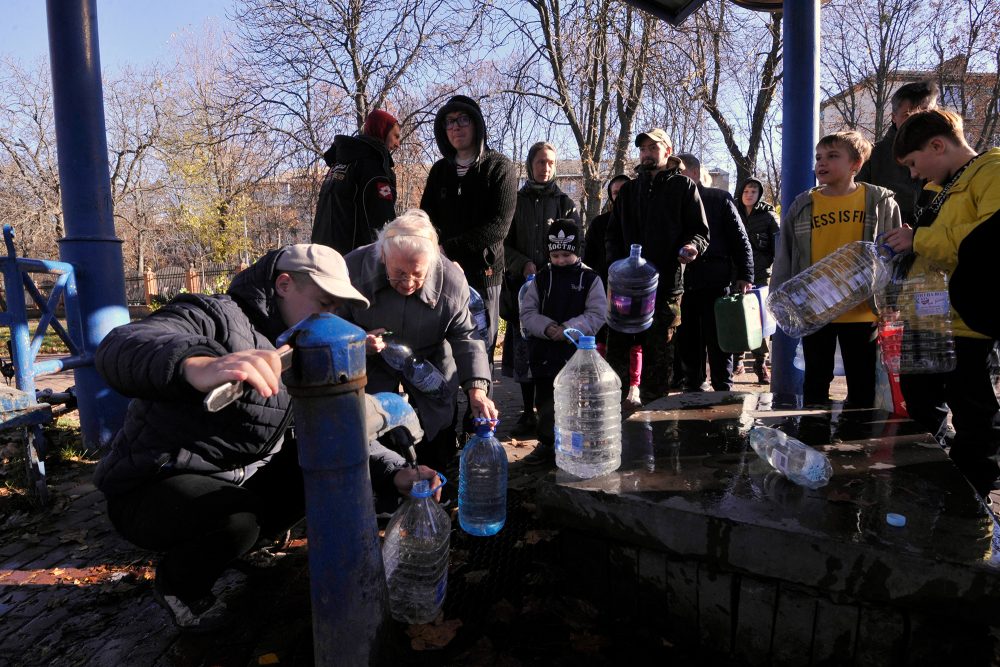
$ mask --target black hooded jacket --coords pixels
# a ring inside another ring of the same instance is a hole
[[[707,249],[685,268],[684,283],[686,289],[721,289],[726,287],[734,280],[743,280],[749,283],[753,281],[754,273],[753,257],[747,234],[731,195],[726,191],[697,184],[698,191],[704,208],[710,232],[710,239]]]
[[[112,388],[131,399],[122,428],[95,470],[95,485],[109,497],[125,493],[154,479],[181,473],[208,474],[239,484],[278,450],[291,420],[290,397],[284,389],[268,399],[248,388],[234,404],[214,414],[202,410],[204,394],[191,387],[182,377],[181,363],[190,356],[219,356],[243,350],[272,350],[278,336],[287,328],[278,310],[274,284],[277,259],[285,249],[273,250],[235,277],[226,295],[182,294],[144,319],[112,330],[103,340],[96,354],[95,366]],[[384,489],[391,485],[391,475],[402,463],[402,459],[372,444],[372,478]]]
[[[683,266],[679,261],[679,250],[683,245],[692,244],[700,254],[705,252],[708,245],[709,230],[698,189],[694,182],[679,172],[675,162],[672,166],[655,174],[646,170],[640,171],[638,177],[622,186],[612,208],[612,214],[606,232],[607,264],[628,256],[631,244],[642,244],[642,254],[659,272],[657,303],[663,303],[683,292]]]
[[[323,154],[329,169],[322,185],[318,200],[311,241],[331,247],[345,254],[358,247],[374,242],[379,229],[396,217],[395,204],[397,194],[393,160],[384,143],[373,137],[361,135],[356,137],[337,135],[332,146]]]
[[[774,207],[762,199],[763,193],[763,184],[758,178],[748,178],[744,185],[748,183],[756,183],[760,195],[748,215],[741,201],[737,207],[744,224],[753,253],[754,281],[755,286],[763,286],[768,283],[775,254],[775,243],[779,228],[779,219]]]
[[[481,291],[488,286],[501,284],[504,268],[503,245],[514,216],[518,181],[513,163],[506,157],[488,147],[485,124],[479,105],[469,97],[455,95],[438,111],[434,126],[435,137],[443,158],[432,165],[419,207],[428,213],[439,233],[441,245],[447,257],[462,266],[470,286]],[[465,112],[471,118],[479,140],[479,155],[462,178],[458,176],[455,159],[457,153],[448,140],[445,125],[446,114],[457,111]]]

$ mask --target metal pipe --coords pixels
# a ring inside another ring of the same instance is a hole
[[[283,377],[293,402],[299,458],[305,485],[315,665],[365,665],[382,662],[379,654],[390,644],[383,635],[389,630],[387,590],[377,531],[368,464],[368,447],[363,388],[365,384],[365,331],[333,315],[320,313],[304,320],[280,337],[279,344],[290,341],[294,347],[292,367]]]
[[[784,69],[782,118],[782,151],[781,204],[783,213],[788,211],[795,196],[815,185],[813,156],[818,137],[819,97],[819,70],[820,0],[797,0],[783,4],[783,61]],[[790,337],[779,328],[772,337],[772,392],[776,394],[797,395],[802,393],[803,372],[794,367],[793,362],[798,339]]]
[[[59,241],[61,259],[74,267],[77,278],[80,314],[77,322],[69,321],[71,337],[82,342],[81,355],[93,355],[105,335],[113,328],[130,322],[126,302],[121,240],[116,237],[113,218],[100,64],[96,0],[47,0],[46,4],[62,208],[67,235]],[[75,369],[82,434],[85,447],[95,450],[108,442],[121,425],[127,405],[127,400],[110,389],[93,367]]]

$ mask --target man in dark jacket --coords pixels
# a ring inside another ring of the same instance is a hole
[[[182,294],[143,320],[113,329],[104,340],[96,353],[96,366],[114,390],[132,398],[122,427],[96,469],[95,484],[106,496],[109,517],[117,530],[136,546],[164,553],[156,567],[155,594],[182,630],[205,633],[228,621],[226,606],[211,594],[212,585],[231,562],[250,551],[259,540],[273,540],[304,515],[304,488],[291,426],[290,398],[280,382],[281,364],[274,343],[283,330],[312,314],[332,311],[342,303],[369,304],[351,285],[343,257],[322,245],[300,244],[272,251],[235,277],[227,295]],[[401,457],[372,442],[370,468],[377,489],[407,492],[417,477],[431,479],[435,473],[426,467],[415,473],[405,466]],[[235,379],[249,387],[234,404],[214,413],[203,412],[201,403],[208,390]],[[380,408],[401,397],[382,394],[366,398],[371,440],[393,427],[389,411]],[[422,435],[411,410],[412,419],[405,425],[416,438]]]
[[[492,359],[497,334],[500,287],[505,267],[503,245],[509,231],[515,208],[518,181],[513,163],[504,156],[488,147],[485,122],[479,105],[468,96],[454,96],[437,113],[434,125],[436,142],[443,157],[433,165],[428,175],[420,206],[428,214],[439,233],[441,245],[446,256],[462,268],[470,286],[478,291],[487,303],[489,326],[487,341],[488,356]]]
[[[729,294],[732,281],[734,293],[743,294],[751,290],[754,272],[751,246],[733,199],[727,191],[705,186],[700,160],[690,152],[677,155],[684,165],[681,172],[695,183],[703,205],[710,232],[710,241],[706,250],[684,270],[684,296],[681,309],[682,324],[678,331],[678,347],[681,355],[685,391],[700,391],[706,376],[706,350],[712,388],[717,391],[729,391],[732,387],[733,356],[719,347],[714,301]]]
[[[668,393],[673,372],[674,334],[681,320],[680,305],[683,292],[683,268],[708,248],[709,230],[698,189],[691,180],[679,173],[680,160],[672,156],[672,142],[662,129],[656,128],[637,136],[635,143],[640,149],[640,170],[637,178],[624,184],[613,206],[606,237],[608,264],[628,256],[631,244],[642,244],[644,256],[660,272],[652,326],[638,337],[643,347],[643,364],[639,398],[645,404]],[[612,330],[608,340],[608,361],[621,378],[628,377],[628,352],[633,343],[631,337]]]
[[[889,188],[895,193],[895,200],[899,206],[902,222],[912,226],[915,221],[914,211],[924,186],[924,180],[911,178],[909,170],[894,159],[892,149],[898,128],[911,115],[919,111],[936,108],[938,89],[933,80],[907,83],[895,91],[891,98],[891,124],[884,137],[874,145],[870,158],[864,164],[856,177],[856,181],[861,181]]]
[[[396,180],[391,152],[400,146],[400,125],[392,115],[382,110],[375,110],[370,113],[359,136],[336,135],[332,146],[323,155],[329,169],[321,187],[311,238],[312,242],[329,246],[344,254],[358,247],[374,242],[378,230],[395,217]]]

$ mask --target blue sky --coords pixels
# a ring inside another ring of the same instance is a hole
[[[129,64],[141,66],[154,61],[170,59],[171,36],[187,28],[198,30],[206,20],[215,20],[220,27],[227,23],[226,12],[234,0],[97,0],[98,26],[102,67],[114,70]],[[45,0],[0,0],[3,10],[4,20],[0,22],[0,57],[14,57],[27,63],[48,55]]]

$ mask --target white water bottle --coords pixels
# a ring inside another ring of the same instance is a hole
[[[777,429],[761,426],[755,426],[750,430],[749,437],[750,445],[760,457],[794,483],[813,489],[825,486],[832,476],[832,466],[827,456]]]

